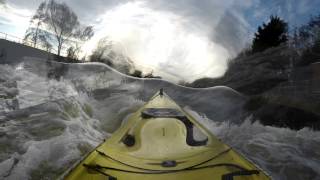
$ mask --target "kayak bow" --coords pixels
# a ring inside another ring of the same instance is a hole
[[[122,125],[111,137],[101,144],[73,168],[72,168],[62,177],[69,180],[78,180],[87,179],[98,180],[102,179],[113,180],[193,180],[197,179],[206,180],[213,180],[217,179],[226,180],[260,180],[271,179],[268,175],[251,162],[246,159],[234,150],[214,136],[202,125],[191,116],[180,108],[170,97],[161,90],[148,102],[136,112],[131,115],[127,122]]]

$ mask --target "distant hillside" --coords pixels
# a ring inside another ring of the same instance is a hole
[[[211,87],[221,85],[227,86],[232,88],[238,91],[248,95],[257,94],[264,92],[274,87],[280,83],[288,80],[288,74],[287,70],[289,67],[291,57],[296,57],[296,52],[284,46],[281,47],[273,48],[263,52],[252,55],[246,56],[238,57],[231,61],[227,70],[223,77],[217,78],[205,78],[199,79],[187,85],[188,86],[199,88],[207,87]]]
[[[262,52],[251,55],[238,57],[231,61],[228,69],[224,76],[219,78],[205,78],[199,79],[187,85],[188,86],[200,88],[200,87],[227,86],[232,88],[248,96],[249,99],[243,107],[249,116],[253,116],[253,121],[259,120],[262,124],[283,127],[288,127],[294,129],[300,129],[304,127],[308,127],[320,130],[320,63],[314,63],[320,60],[316,58],[313,54],[307,53],[301,53],[289,47],[283,46],[273,48]]]
[[[190,87],[201,88],[211,87],[224,85],[232,88],[246,95],[257,95],[268,91],[276,87],[281,83],[302,81],[303,80],[313,80],[319,73],[319,68],[317,68],[320,61],[319,57],[320,51],[311,51],[308,49],[302,52],[296,49],[285,46],[274,47],[263,52],[249,55],[238,56],[229,63],[227,71],[222,77],[216,78],[205,77],[194,81],[195,82],[183,84]]]

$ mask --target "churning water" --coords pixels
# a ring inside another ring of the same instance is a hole
[[[275,179],[320,179],[320,132],[304,129],[298,131],[261,125],[257,122],[252,124],[248,115],[241,110],[247,98],[227,87],[218,87],[203,89],[195,89],[178,86],[165,81],[156,79],[152,80],[131,78],[114,71],[102,64],[64,64],[26,58],[22,62],[11,65],[0,65],[0,179],[53,179],[58,177],[74,163],[100,143],[104,138],[108,138],[121,124],[122,120],[129,114],[135,111],[149,99],[159,88],[164,88],[167,94],[186,110],[194,116],[217,136],[265,170]]]

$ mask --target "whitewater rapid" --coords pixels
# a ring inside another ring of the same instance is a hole
[[[218,87],[203,89],[196,89],[181,87],[165,81],[157,79],[152,80],[132,78],[119,73],[102,64],[68,64],[49,62],[33,58],[25,58],[13,65],[0,65],[0,179],[54,179],[60,176],[64,171],[115,131],[129,114],[135,111],[141,106],[160,88],[164,88],[167,94],[208,128],[211,132],[266,171],[275,179],[320,179],[320,132],[315,131],[305,128],[298,131],[261,125],[259,122],[251,123],[250,116],[243,111],[243,106],[248,98],[227,87]]]

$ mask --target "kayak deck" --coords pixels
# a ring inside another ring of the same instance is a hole
[[[214,136],[192,117],[181,109],[170,97],[163,93],[158,93],[148,102],[129,118],[111,137],[101,144],[82,161],[66,175],[65,179],[85,179],[134,180],[171,180],[182,179],[187,180],[198,179],[209,180],[218,179],[229,180],[233,179],[237,180],[246,179],[271,179],[265,173]]]

